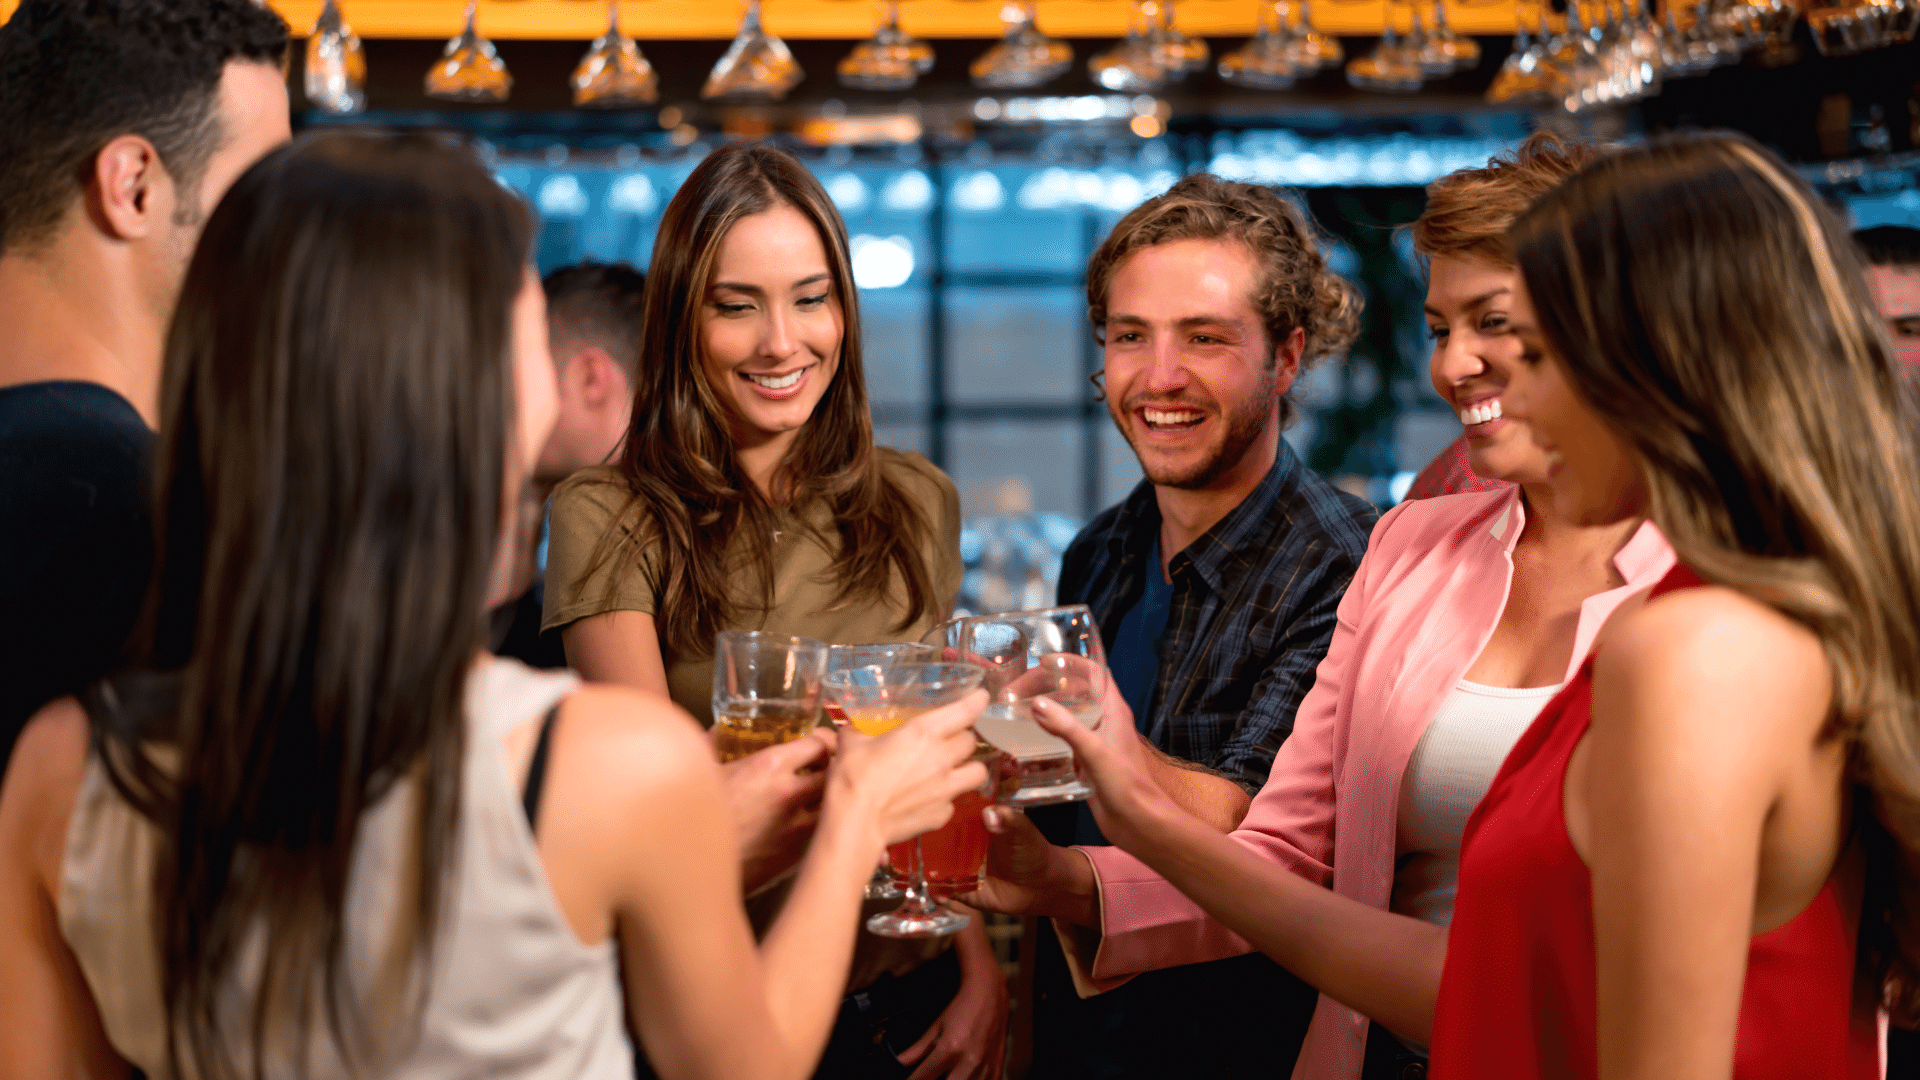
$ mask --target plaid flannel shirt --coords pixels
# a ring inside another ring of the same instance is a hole
[[[1372,505],[1335,487],[1303,465],[1283,439],[1275,463],[1257,488],[1213,528],[1171,558],[1172,600],[1144,731],[1158,749],[1220,771],[1253,795],[1264,785],[1277,749],[1291,732],[1297,707],[1311,685],[1334,632],[1337,607],[1366,549],[1378,512]],[[1110,650],[1121,619],[1142,594],[1149,555],[1162,522],[1152,484],[1143,480],[1124,502],[1098,515],[1076,538],[1064,556],[1058,602],[1089,604]]]

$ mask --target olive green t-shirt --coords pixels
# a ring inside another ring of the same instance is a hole
[[[774,573],[773,604],[757,624],[731,628],[810,637],[839,645],[918,640],[943,614],[937,610],[914,612],[902,627],[906,593],[896,574],[888,603],[841,602],[831,568],[840,540],[828,507],[823,503],[778,514],[774,536],[732,538],[734,542],[772,545]],[[588,573],[595,549],[627,503],[629,489],[615,468],[599,467],[575,475],[555,490],[551,509],[543,631],[616,609],[656,614],[660,598],[659,546],[647,523],[640,523],[641,541],[626,568],[607,563]],[[948,477],[919,454],[880,447],[876,449],[885,476],[919,505],[932,527],[924,557],[932,580],[934,604],[944,609],[959,589],[964,571],[959,552],[960,508],[956,487]],[[882,974],[904,975],[949,947],[953,938],[889,939],[860,932],[847,985],[851,991],[868,986]],[[710,654],[697,657],[663,656],[671,698],[707,727],[712,724],[711,699],[714,664]],[[748,898],[747,907],[757,937],[764,933],[783,904],[792,881],[791,877]],[[895,908],[899,901],[867,901],[862,918]]]
[[[830,643],[855,644],[918,640],[942,614],[933,610],[915,612],[905,619],[905,590],[896,573],[888,603],[841,600],[832,567],[840,540],[828,506],[818,501],[811,506],[779,511],[772,536],[735,536],[732,543],[771,546],[775,582],[771,608],[755,624],[728,628],[810,637]],[[610,559],[588,573],[600,542],[628,502],[629,489],[615,468],[586,469],[561,485],[553,494],[542,631],[559,628],[585,617],[623,609],[656,615],[660,604],[673,602],[660,596],[659,543],[644,522],[636,557],[617,567]],[[932,526],[925,558],[936,604],[944,607],[959,590],[963,569],[958,548],[960,517],[958,493],[949,477],[918,454],[880,447],[876,449],[884,475],[917,504]],[[710,726],[713,664],[710,650],[698,657],[663,656],[671,698],[706,726]]]

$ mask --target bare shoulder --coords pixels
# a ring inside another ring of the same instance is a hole
[[[1595,661],[1596,694],[1609,689],[1635,697],[1668,702],[1660,712],[1662,724],[1714,724],[1735,713],[1749,732],[1770,720],[1786,729],[1823,728],[1831,692],[1831,672],[1819,638],[1812,631],[1770,607],[1731,588],[1708,585],[1663,594],[1612,621]]]
[[[69,820],[85,772],[89,751],[89,727],[84,711],[72,698],[60,698],[44,707],[28,721],[15,744],[0,791],[0,847],[29,852],[40,868],[57,867]]]
[[[718,769],[710,742],[698,723],[686,712],[665,697],[613,685],[586,684],[566,698],[560,709],[566,740],[574,752],[569,754],[568,769],[574,781],[616,802],[631,797],[675,796],[693,786],[718,785]]]

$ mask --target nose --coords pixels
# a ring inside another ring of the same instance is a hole
[[[772,304],[760,345],[760,351],[762,355],[775,360],[781,360],[793,355],[797,346],[789,315],[782,307]]]
[[[1483,339],[1479,335],[1467,332],[1449,333],[1444,342],[1437,344],[1431,363],[1433,381],[1437,387],[1451,387],[1487,373],[1489,366],[1482,350],[1478,348]]]
[[[1147,392],[1157,395],[1170,395],[1183,389],[1189,381],[1189,375],[1175,340],[1163,335],[1154,342],[1143,385]]]

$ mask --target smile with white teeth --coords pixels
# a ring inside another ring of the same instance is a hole
[[[1501,418],[1503,414],[1500,399],[1496,398],[1460,410],[1459,417],[1462,424],[1470,426]]]
[[[765,388],[777,390],[792,387],[808,369],[802,368],[783,376],[769,376],[750,373],[744,373],[748,379]]]
[[[1144,418],[1150,426],[1181,426],[1196,423],[1204,418],[1204,413],[1181,410],[1165,410],[1150,408],[1142,409]]]

